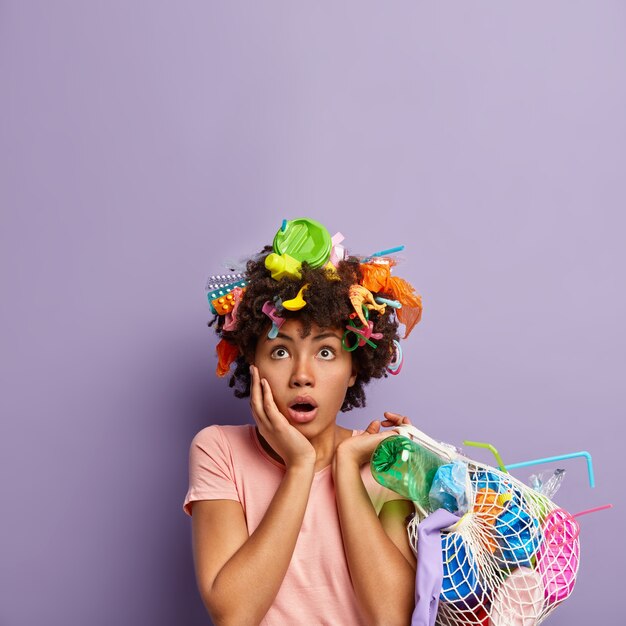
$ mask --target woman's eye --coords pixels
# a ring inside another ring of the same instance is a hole
[[[334,351],[329,348],[322,348],[318,353],[320,357],[321,358],[325,360],[330,360],[334,359],[335,355]]]
[[[289,355],[288,351],[284,348],[280,347],[278,347],[273,350],[271,354],[271,358],[276,359],[283,359],[289,356]]]

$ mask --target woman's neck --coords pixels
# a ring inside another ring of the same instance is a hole
[[[337,447],[343,440],[352,436],[352,431],[336,424],[334,424],[331,429],[319,434],[314,438],[309,440],[314,448],[316,453],[315,472],[316,472],[331,464],[333,458]],[[278,462],[284,464],[283,459],[274,451],[266,440],[262,436],[256,427],[258,439],[262,447],[268,455]]]

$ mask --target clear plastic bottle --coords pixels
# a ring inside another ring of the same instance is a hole
[[[401,435],[387,437],[375,449],[371,459],[370,466],[373,477],[382,485],[417,503],[425,510],[430,510],[429,501],[429,493],[435,474],[444,461],[433,453],[408,438]]]

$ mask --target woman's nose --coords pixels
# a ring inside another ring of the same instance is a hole
[[[294,362],[294,369],[293,369],[290,382],[293,387],[310,387],[314,385],[314,377],[310,368],[304,359],[300,359]]]

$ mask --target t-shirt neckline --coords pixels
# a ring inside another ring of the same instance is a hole
[[[262,457],[276,467],[284,471],[286,467],[268,454],[261,444],[257,434],[257,431],[254,425],[248,424],[250,435],[258,451]],[[320,469],[314,474],[314,478],[320,476],[330,470],[332,466],[332,461],[328,465]],[[359,433],[356,429],[352,429],[352,437]]]

